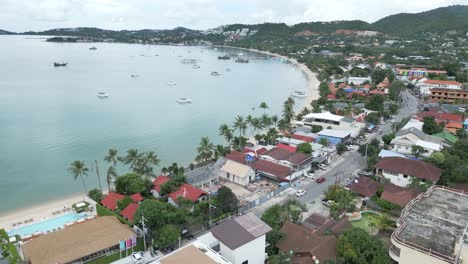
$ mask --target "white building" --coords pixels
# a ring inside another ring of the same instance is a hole
[[[248,185],[251,182],[255,180],[255,173],[253,169],[249,166],[230,160],[227,160],[225,164],[222,166],[220,170],[224,173],[222,177],[234,183],[244,186]]]
[[[353,118],[336,115],[331,113],[327,111],[322,113],[311,113],[304,116],[301,122],[297,122],[298,125],[303,125],[311,127],[312,125],[322,126],[323,129],[327,129],[327,128],[339,130],[352,130],[356,127],[359,131],[363,126],[363,124],[358,122]]]
[[[354,83],[352,84],[356,85],[360,85],[367,81],[370,82],[371,82],[371,78],[369,77],[355,77],[350,76],[347,80],[348,84]]]
[[[409,129],[403,130],[397,133],[395,138],[390,142],[391,149],[399,153],[407,155],[412,155],[412,146],[418,146],[423,148],[424,152],[419,154],[424,157],[428,157],[435,151],[441,151],[443,147],[441,138],[439,138],[424,134],[423,132],[414,127],[410,127]]]
[[[208,246],[199,241],[195,241],[174,251],[151,263],[156,264],[177,264],[181,263],[200,264],[233,264],[216,252]]]
[[[272,230],[269,226],[252,213],[249,213],[226,221],[212,228],[210,232],[198,238],[199,241],[213,248],[219,246],[219,253],[226,259],[233,264],[264,264],[267,254],[265,253],[266,243],[266,233]]]
[[[430,95],[430,90],[435,88],[450,89],[461,90],[463,85],[464,84],[455,81],[437,80],[425,80],[420,86],[420,93],[423,95]]]

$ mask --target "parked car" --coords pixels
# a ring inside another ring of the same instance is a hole
[[[305,177],[309,178],[310,179],[315,179],[315,174],[311,172],[307,172],[305,175]]]
[[[368,177],[373,176],[373,173],[372,172],[364,171],[358,171],[357,173],[359,176],[363,176]]]
[[[306,194],[306,191],[304,190],[297,190],[296,192],[296,196],[299,197],[300,197]]]
[[[318,167],[323,170],[324,170],[328,167],[324,164],[319,164]]]
[[[316,181],[317,183],[321,183],[325,181],[325,178],[324,177],[320,177],[316,179]]]
[[[332,205],[336,203],[332,200],[324,200],[326,199],[322,200],[322,204],[327,207],[331,206]]]
[[[131,254],[131,257],[134,263],[137,264],[143,263],[143,257],[141,253],[142,252],[135,252]]]

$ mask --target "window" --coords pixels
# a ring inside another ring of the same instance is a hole
[[[241,263],[243,264],[248,264],[248,260],[247,260],[243,262]]]
[[[408,178],[408,175],[404,174],[403,177],[404,178]]]

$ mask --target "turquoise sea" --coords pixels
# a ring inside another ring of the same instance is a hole
[[[102,158],[110,147],[115,147],[123,154],[128,148],[137,148],[141,151],[156,151],[164,166],[175,162],[186,165],[194,159],[196,147],[201,137],[208,136],[214,143],[222,143],[223,139],[218,134],[218,126],[224,122],[231,123],[237,114],[247,114],[260,115],[263,111],[251,108],[265,100],[270,107],[269,114],[280,114],[282,103],[293,90],[305,90],[307,83],[306,77],[298,68],[277,59],[242,50],[201,47],[164,46],[108,43],[50,43],[38,36],[0,36],[0,214],[15,209],[82,192],[81,182],[73,180],[66,169],[73,160],[85,160],[90,168],[93,160],[99,160],[102,176],[107,167]],[[246,57],[256,57],[248,64],[236,63],[232,60],[218,60],[217,56],[228,53],[243,53]],[[89,189],[97,186],[97,176],[91,172],[85,181]],[[177,97],[187,97],[193,99],[193,104],[181,105],[176,102]],[[180,63],[184,59],[196,59],[200,68],[194,69],[191,64]],[[98,99],[97,94],[100,90],[109,93],[108,99]],[[69,62],[66,67],[53,67],[53,61]],[[221,76],[211,76],[212,71],[218,71]],[[97,50],[88,50],[92,46],[96,46]],[[171,87],[167,82],[176,82]]]

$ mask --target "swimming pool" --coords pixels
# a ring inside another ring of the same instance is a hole
[[[63,228],[66,223],[70,223],[87,217],[89,215],[85,213],[76,214],[72,213],[46,220],[33,224],[15,228],[7,232],[9,236],[18,235],[22,237],[35,234],[35,233],[40,232],[47,233],[53,231],[58,228]]]

